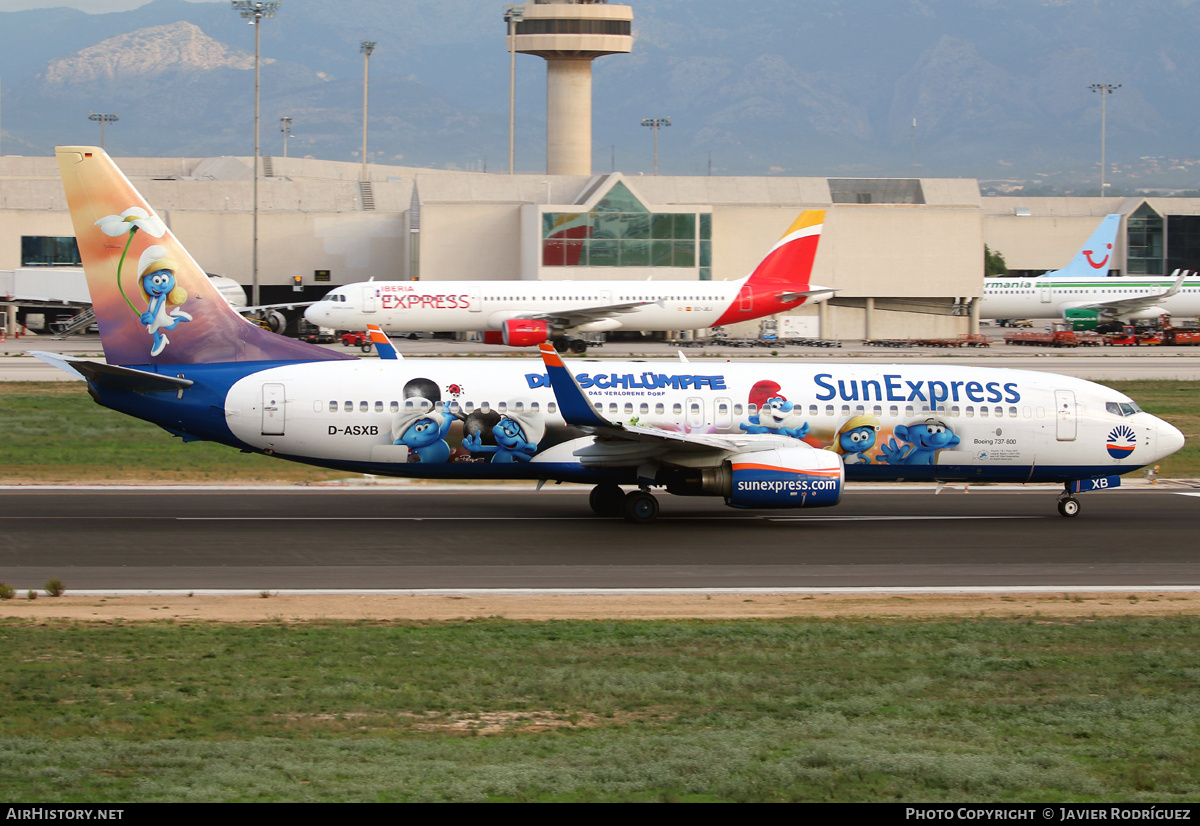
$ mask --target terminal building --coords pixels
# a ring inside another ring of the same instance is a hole
[[[263,158],[259,187],[259,273],[263,304],[315,300],[335,286],[366,280],[727,280],[745,277],[803,209],[824,208],[827,214],[812,281],[839,291],[828,303],[797,309],[812,337],[843,339],[952,336],[978,329],[973,307],[982,292],[984,245],[1003,254],[1012,276],[1030,276],[1063,266],[1108,212],[1125,215],[1114,254],[1113,274],[1162,274],[1178,268],[1200,270],[1200,198],[983,198],[974,179],[882,179],[586,175],[515,175],[369,166],[370,181],[360,182],[361,164],[303,159]],[[81,284],[71,222],[54,158],[0,157],[0,302],[52,319],[73,313]],[[251,283],[252,158],[118,158],[117,162],[207,272]],[[729,334],[757,338],[760,322],[748,322]]]
[[[1025,277],[1064,266],[1106,213],[1124,214],[1113,274],[1160,274],[1179,268],[1200,270],[1200,199],[982,197],[975,179],[887,178],[632,176],[591,172],[591,63],[599,57],[627,53],[634,47],[632,7],[595,0],[531,0],[506,11],[509,50],[544,58],[547,66],[547,173],[497,174],[369,165],[291,158],[238,158],[117,158],[117,163],[205,270],[247,285],[252,283],[254,180],[258,175],[258,279],[262,304],[314,301],[334,287],[364,280],[729,280],[747,275],[803,209],[828,210],[811,281],[837,290],[835,299],[793,312],[806,336],[832,339],[946,337],[978,331],[986,246],[1004,255],[1011,274]],[[55,322],[87,300],[55,158],[0,157],[0,296],[10,327],[30,313]],[[758,337],[760,320],[727,330],[733,336]]]

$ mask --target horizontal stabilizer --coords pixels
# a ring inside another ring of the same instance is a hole
[[[157,392],[177,392],[195,384],[192,380],[76,358],[40,351],[30,351],[30,354],[55,367],[98,386],[113,387],[138,393]]]

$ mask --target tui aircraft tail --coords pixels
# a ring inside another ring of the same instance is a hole
[[[1107,277],[1113,256],[1113,249],[1121,223],[1121,214],[1108,214],[1067,266],[1060,270],[1047,272],[1044,277],[1067,278],[1088,278]]]
[[[271,333],[252,324],[233,310],[164,223],[102,149],[95,147],[57,147],[56,154],[107,362],[118,365],[181,364],[251,361],[310,361],[347,358],[345,355]]]

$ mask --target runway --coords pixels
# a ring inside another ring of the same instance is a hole
[[[1200,586],[1200,564],[1192,541],[1200,496],[1149,488],[1084,495],[1082,515],[1071,520],[1057,515],[1054,489],[943,491],[852,488],[836,508],[810,511],[736,511],[714,499],[662,496],[662,517],[647,527],[593,516],[587,506],[586,488],[445,490],[406,486],[370,489],[209,489],[193,488],[84,490],[0,489],[0,579],[19,589],[38,588],[50,577],[60,577],[73,591],[119,589],[407,590],[432,589],[863,588],[867,587],[956,588]]]

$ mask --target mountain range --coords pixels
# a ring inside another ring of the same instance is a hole
[[[928,176],[1023,179],[1065,174],[1086,181],[1099,175],[1101,101],[1092,84],[1121,84],[1107,99],[1107,157],[1117,184],[1196,187],[1200,108],[1199,2],[1192,0],[831,0],[818,4],[765,0],[731,4],[708,0],[634,0],[634,53],[600,58],[594,64],[593,169],[650,173],[653,138],[640,119],[671,116],[672,126],[659,133],[659,168],[665,174]],[[262,22],[262,153],[281,154],[280,116],[293,118],[289,153],[360,161],[364,39],[378,42],[370,61],[369,155],[373,161],[458,169],[507,169],[508,62],[502,2],[386,0],[284,0],[277,16]],[[55,143],[96,143],[100,137],[89,111],[119,114],[106,133],[113,155],[251,155],[254,30],[225,4],[157,0],[133,11],[92,15],[68,9],[0,13],[1,149],[7,154],[47,154]],[[544,170],[545,71],[542,59],[517,55],[517,170]]]

